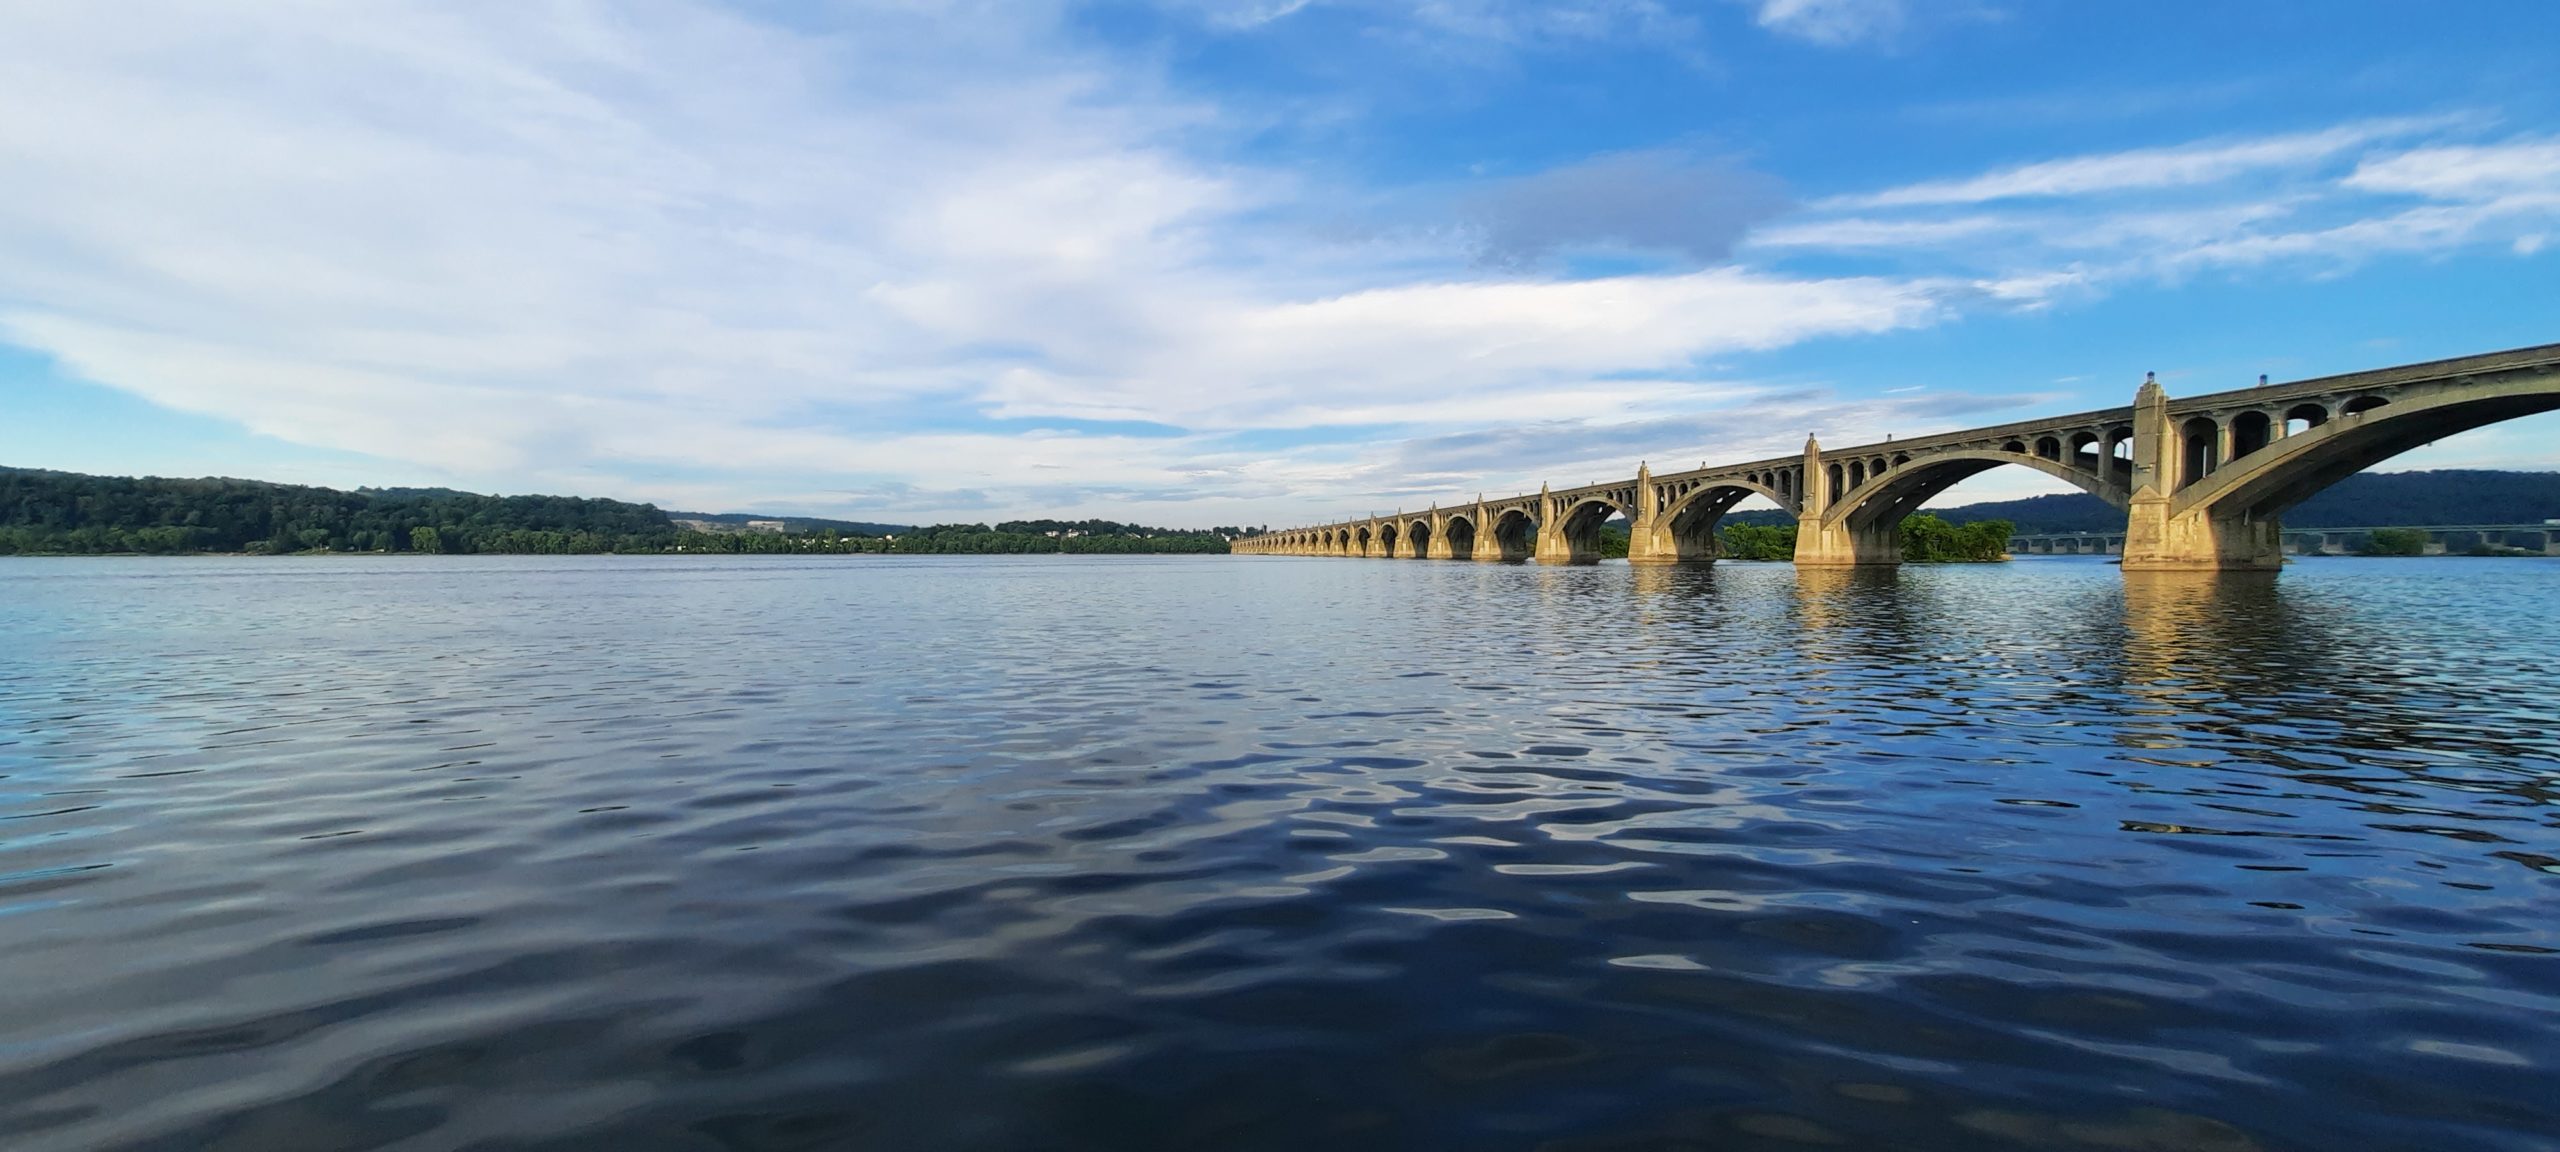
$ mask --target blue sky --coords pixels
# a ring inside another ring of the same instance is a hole
[[[2560,340],[2560,5],[1847,0],[1017,1],[197,4],[11,4],[0,29],[0,463],[90,471],[621,496],[691,509],[783,511],[905,522],[1078,514],[1174,525],[1305,522],[1669,466],[1959,427],[2124,402],[2147,370],[2178,394]],[[2539,417],[2444,441],[2387,465],[2560,468],[2560,418]],[[1968,481],[1942,503],[2056,490],[2057,483],[2013,468]]]

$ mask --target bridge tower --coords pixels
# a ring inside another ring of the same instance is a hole
[[[2210,505],[2179,511],[2172,500],[2181,472],[2181,454],[2185,447],[2171,416],[2166,391],[2149,375],[2137,393],[2133,415],[2133,486],[2121,563],[2124,570],[2186,571],[2277,570],[2283,565],[2281,523],[2273,516],[2254,517],[2245,510],[2217,515]]]
[[[1837,567],[1899,564],[1898,523],[1857,525],[1845,514],[1833,515],[1831,505],[1842,493],[1832,490],[1836,481],[1827,473],[1818,439],[1809,434],[1802,456],[1802,482],[1800,486],[1797,533],[1794,563],[1801,567]]]
[[[1626,510],[1630,532],[1628,559],[1631,564],[1677,563],[1682,559],[1667,516],[1663,516],[1663,504],[1654,486],[1648,463],[1640,462],[1635,486],[1633,506]],[[1712,554],[1698,559],[1712,560]]]
[[[1533,555],[1534,562],[1542,564],[1570,564],[1572,560],[1572,548],[1563,531],[1563,525],[1549,484],[1542,483],[1538,500],[1539,515]]]
[[[1490,517],[1480,492],[1470,515],[1470,522],[1474,528],[1473,560],[1498,562],[1503,559],[1503,551],[1495,526]]]

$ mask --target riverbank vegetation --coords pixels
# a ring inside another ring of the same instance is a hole
[[[1900,525],[1903,559],[1908,562],[1984,562],[2005,560],[2012,527],[2007,521],[1989,520],[1954,525],[1934,514],[1922,513],[1904,519]],[[1794,524],[1759,524],[1744,522],[1725,525],[1719,534],[1720,552],[1727,558],[1747,560],[1792,560],[1798,531]]]
[[[1105,521],[1032,521],[924,527],[874,536],[841,532],[689,531],[654,506],[606,499],[542,496],[490,496],[443,489],[334,489],[243,480],[108,477],[0,468],[0,554],[407,552],[454,554],[727,553],[742,554],[1023,554],[1223,553],[1239,530],[1179,531]]]

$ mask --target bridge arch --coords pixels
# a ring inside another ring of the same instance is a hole
[[[1402,533],[1406,555],[1410,558],[1421,559],[1428,558],[1432,540],[1432,524],[1428,518],[1415,518],[1404,525]]]
[[[1512,506],[1492,514],[1491,533],[1500,559],[1507,561],[1526,561],[1534,556],[1541,525],[1536,516],[1526,507]]]
[[[1400,527],[1395,522],[1385,522],[1376,526],[1376,546],[1372,551],[1373,555],[1389,558],[1398,557],[1402,534]]]
[[[1785,489],[1791,485],[1787,472],[1753,473],[1738,478],[1703,481],[1683,491],[1662,507],[1657,517],[1648,558],[1658,562],[1701,562],[1714,560],[1721,553],[1716,533],[1722,517],[1738,503],[1755,495],[1768,499],[1792,517],[1796,513]]]
[[[1561,508],[1547,541],[1542,546],[1538,559],[1546,563],[1560,562],[1578,564],[1596,563],[1601,557],[1600,532],[1603,525],[1614,516],[1628,514],[1630,510],[1617,500],[1598,494],[1587,494],[1572,499]]]
[[[2172,515],[2200,513],[2214,520],[2273,521],[2286,510],[2344,478],[2410,450],[2458,433],[2525,416],[2560,410],[2560,374],[2547,374],[2469,384],[2430,395],[2356,396],[2339,405],[2337,414],[2311,422],[2305,409],[2320,408],[2315,404],[2294,405],[2284,413],[2286,425],[2301,417],[2308,427],[2233,458],[2211,473],[2183,486],[2170,505]]]
[[[1472,514],[1464,513],[1454,513],[1446,517],[1443,530],[1451,557],[1457,559],[1473,559],[1477,544],[1477,530]]]
[[[2022,466],[2062,479],[2120,509],[2129,508],[2129,492],[2098,473],[2075,468],[2063,460],[2029,453],[1978,449],[1932,454],[1874,478],[1862,487],[1853,487],[1826,514],[1826,519],[1860,531],[1881,525],[1892,529],[1926,502],[1961,481],[2004,465]]]

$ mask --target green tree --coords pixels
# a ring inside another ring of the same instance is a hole
[[[1725,525],[1719,534],[1721,555],[1732,559],[1770,561],[1791,560],[1794,555],[1798,527],[1792,524],[1765,525],[1738,522]]]
[[[1906,561],[1926,563],[1941,562],[1986,562],[2004,559],[2012,524],[2003,520],[1988,520],[1954,526],[1936,515],[1921,513],[1905,518],[1900,525],[1902,553]]]
[[[2422,530],[2411,528],[2378,528],[2369,534],[2358,550],[2362,554],[2370,556],[2422,556],[2428,543],[2427,534]]]
[[[437,528],[432,526],[416,526],[410,530],[410,546],[413,551],[424,553],[440,553],[443,549],[441,534]]]

